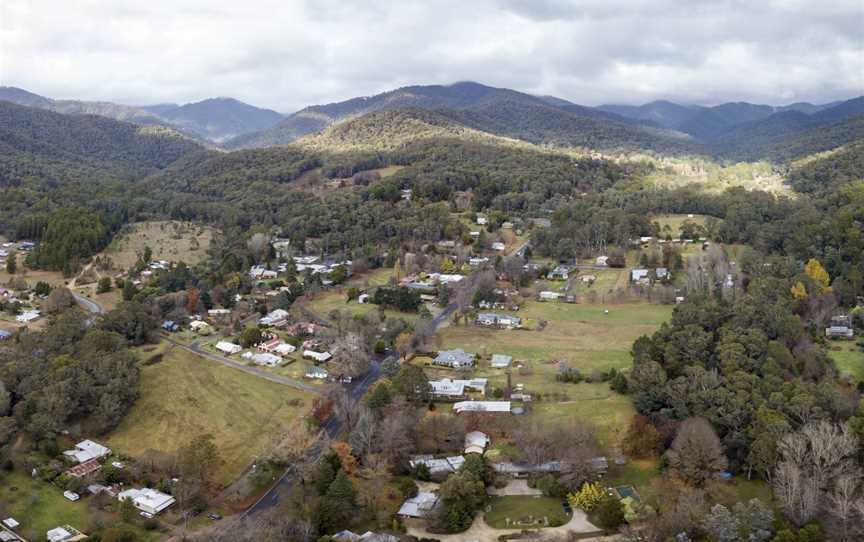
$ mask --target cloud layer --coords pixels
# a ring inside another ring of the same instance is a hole
[[[286,113],[310,104],[332,102],[412,84],[444,84],[466,79],[538,94],[555,95],[581,104],[640,103],[659,98],[706,104],[740,100],[777,104],[799,101],[825,102],[864,94],[864,4],[859,0],[774,0],[770,1],[664,0],[246,0],[111,0],[3,0],[0,4],[0,84],[19,86],[50,97],[116,101],[126,103],[188,102],[215,96],[229,96]]]

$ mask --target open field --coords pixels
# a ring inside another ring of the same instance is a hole
[[[517,314],[534,327],[540,319],[549,322],[544,330],[494,330],[471,325],[449,326],[441,331],[442,348],[461,348],[487,356],[497,353],[511,355],[518,361],[536,361],[562,360],[585,372],[594,369],[624,368],[630,365],[629,351],[634,340],[642,335],[652,333],[671,316],[672,307],[645,303],[614,305],[573,304],[529,301]],[[603,313],[608,308],[609,314]]]
[[[214,233],[211,228],[187,222],[171,221],[155,221],[132,224],[124,228],[101,255],[109,257],[117,269],[127,269],[133,265],[146,246],[151,247],[154,260],[181,261],[193,266],[204,259]]]
[[[92,529],[92,517],[91,512],[85,500],[71,502],[64,498],[62,490],[40,480],[36,480],[19,471],[12,472],[0,472],[0,510],[3,514],[2,518],[13,517],[21,524],[20,531],[23,536],[32,541],[45,540],[45,533],[51,529],[64,524],[69,524],[85,533]]]
[[[327,319],[333,310],[346,311],[355,316],[364,315],[370,312],[378,310],[378,306],[370,303],[359,304],[356,300],[346,303],[346,293],[348,288],[355,287],[362,290],[371,287],[387,285],[394,274],[394,268],[381,268],[359,276],[353,277],[340,287],[326,290],[311,297],[305,297],[301,304],[322,318]],[[417,314],[397,311],[388,309],[383,312],[387,317],[396,318],[402,318],[409,322],[417,319]]]
[[[139,458],[149,450],[172,453],[196,436],[211,433],[224,461],[217,476],[219,482],[227,483],[236,478],[254,459],[293,432],[305,430],[300,423],[311,403],[309,394],[267,381],[202,358],[179,348],[164,348],[164,358],[160,362],[143,367],[139,398],[120,426],[108,437],[108,445],[120,452]]]
[[[689,221],[698,225],[704,225],[707,218],[706,215],[693,214],[691,218],[686,214],[665,214],[652,217],[652,221],[658,222],[661,228],[661,237],[664,226],[668,225],[671,230],[672,237],[675,238],[680,234],[680,227],[685,221]]]
[[[861,352],[854,341],[834,341],[829,344],[829,356],[833,359],[841,373],[850,375],[859,380],[864,380],[864,352]],[[839,347],[839,351],[834,349]]]
[[[504,496],[491,498],[488,503],[489,509],[484,515],[485,522],[490,526],[497,529],[514,528],[513,522],[534,520],[548,518],[549,526],[558,526],[568,522],[571,516],[564,512],[561,500],[549,497],[529,496]],[[533,523],[529,525],[519,525],[527,528],[536,528],[541,526]]]

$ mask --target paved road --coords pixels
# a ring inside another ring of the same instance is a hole
[[[90,312],[94,314],[103,314],[105,311],[103,307],[94,301],[83,296],[79,294],[73,290],[71,290],[73,296],[77,302]]]
[[[196,341],[189,345],[179,342],[169,337],[163,337],[164,340],[176,346],[196,354],[207,359],[218,362],[222,364],[260,378],[305,391],[317,394],[321,394],[321,389],[287,377],[245,365],[246,364],[219,355],[202,350]]]
[[[258,514],[277,505],[282,497],[287,497],[296,480],[294,470],[290,466],[272,487],[254,504],[241,515],[241,519],[253,518]],[[396,354],[392,353],[382,359],[373,361],[372,368],[362,377],[358,377],[348,387],[348,391],[355,404],[361,399],[366,392],[381,376],[381,365],[387,361],[396,358]],[[432,322],[436,331],[457,308],[457,304],[451,304],[433,318]],[[333,416],[325,424],[323,429],[331,439],[337,437],[342,429],[340,422]],[[324,451],[319,445],[310,449],[308,456],[311,461],[317,461]]]

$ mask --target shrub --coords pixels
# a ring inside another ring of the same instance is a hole
[[[542,491],[545,496],[556,498],[563,498],[567,496],[567,489],[556,477],[549,475],[541,478],[537,481],[536,487]]]
[[[618,498],[612,495],[605,494],[596,505],[591,516],[592,523],[605,530],[615,530],[625,522],[624,509]]]
[[[418,486],[414,480],[410,478],[404,477],[400,478],[396,481],[396,485],[402,497],[406,499],[414,497],[418,494],[419,490]]]
[[[608,494],[597,482],[593,483],[584,483],[580,490],[567,496],[568,500],[573,507],[578,508],[584,511],[589,512],[594,509],[597,504]]]

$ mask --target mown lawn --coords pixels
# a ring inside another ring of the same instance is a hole
[[[611,391],[607,383],[582,383],[576,384],[561,384],[557,386],[567,386],[563,392],[566,396],[566,400],[545,400],[531,403],[528,415],[547,422],[560,424],[565,427],[570,422],[577,420],[588,422],[597,428],[597,436],[602,446],[614,446],[620,441],[631,418],[635,413],[629,397]],[[526,391],[530,392],[533,388],[526,386]]]
[[[139,458],[149,450],[173,453],[196,436],[211,433],[224,461],[216,477],[222,484],[232,481],[257,457],[294,432],[305,431],[300,422],[311,405],[311,395],[210,361],[178,348],[166,351],[161,362],[143,367],[139,398],[121,424],[108,438],[108,445],[119,452]]]
[[[841,373],[848,374],[859,380],[864,380],[864,352],[859,351],[855,341],[835,341],[829,344],[829,355],[835,362]],[[834,349],[839,347],[839,351]]]
[[[535,528],[547,526],[546,524],[527,523],[515,526],[513,522],[528,522],[539,519],[548,518],[548,527],[559,526],[570,520],[570,515],[564,512],[561,500],[549,497],[527,496],[505,496],[491,498],[488,503],[489,510],[485,512],[484,519],[489,526],[499,529],[511,528]]]

